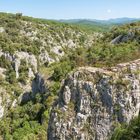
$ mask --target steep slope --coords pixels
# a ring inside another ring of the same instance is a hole
[[[135,60],[140,58],[140,45],[139,38],[140,34],[139,30],[140,24],[136,23],[126,25],[114,28],[109,32],[106,33],[90,32],[78,26],[55,22],[42,19],[37,19],[29,17],[25,17],[18,13],[16,15],[10,14],[0,13],[0,129],[0,139],[5,140],[28,140],[32,139],[47,140],[47,134],[49,139],[54,139],[55,135],[65,138],[66,135],[71,138],[71,134],[75,136],[78,133],[77,137],[94,137],[93,134],[96,134],[98,138],[107,137],[107,133],[112,132],[114,129],[112,120],[116,123],[125,122],[129,122],[139,109],[136,108],[135,99],[137,99],[137,93],[135,97],[130,95],[134,85],[138,88],[139,82],[139,60],[132,63],[117,67],[111,70],[110,66],[114,66],[120,63]],[[71,118],[72,124],[68,124],[71,130],[66,129],[64,130],[70,134],[58,134],[53,131],[59,132],[59,127],[63,128],[63,123],[65,129],[65,121]],[[104,109],[105,117],[100,121],[107,129],[101,129],[95,121],[98,117],[102,116],[100,109]],[[118,43],[111,43],[112,40],[120,35],[124,38],[128,37],[128,38],[124,43],[121,39]],[[130,104],[130,108],[126,104],[126,102],[132,102],[124,99],[125,95],[134,101]],[[61,81],[66,78],[61,89],[60,95],[58,95]],[[129,38],[130,29],[132,32],[134,38]],[[72,73],[67,77],[68,72],[77,70],[77,72]],[[126,70],[121,70],[121,67],[131,67]],[[97,127],[87,125],[89,124],[93,124],[93,121]],[[129,117],[124,114],[127,112],[131,113]],[[106,115],[112,119],[109,124],[109,120]],[[97,108],[98,114],[93,113]],[[64,109],[64,115],[60,112]],[[85,121],[81,120],[81,117],[84,117]],[[50,126],[48,131],[46,131],[48,128],[48,124]],[[70,97],[72,101],[68,102]],[[56,117],[54,114],[60,114]],[[98,102],[97,107],[95,100]],[[94,95],[93,100],[91,94]],[[110,106],[110,98],[112,103]],[[108,100],[107,104],[104,100]],[[87,114],[87,118],[83,115]],[[104,123],[106,119],[107,124]],[[84,133],[80,136],[82,131]],[[88,128],[91,127],[92,131]],[[105,69],[101,67],[107,67]],[[121,108],[123,112],[119,110]],[[102,100],[99,95],[103,98]],[[88,101],[93,101],[92,103]],[[82,105],[84,104],[86,108]]]
[[[22,88],[21,92],[28,92],[32,91],[32,80],[39,71],[39,67],[43,65],[48,65],[55,62],[60,60],[67,52],[68,50],[73,49],[77,47],[84,46],[89,46],[88,41],[85,37],[86,33],[83,32],[79,29],[73,26],[73,27],[65,24],[61,24],[56,22],[42,20],[29,18],[27,17],[23,17],[19,14],[16,15],[0,13],[0,18],[0,61],[1,73],[2,78],[1,79],[1,83],[3,90],[5,90],[4,86],[10,84],[12,85],[16,83],[18,86],[16,87],[20,89]],[[14,89],[9,88],[9,92],[15,92]],[[6,72],[8,74],[3,74]],[[1,113],[1,117],[3,113]]]
[[[113,34],[108,36],[111,38],[109,39],[114,39],[110,42],[113,44],[125,43],[130,41],[134,42],[133,41],[139,42],[140,36],[140,22],[136,22],[134,23],[128,24],[121,26],[118,28],[113,28],[112,30]]]
[[[86,38],[84,37],[88,35],[79,28],[78,27],[52,21],[43,20],[39,19],[35,19],[27,17],[22,17],[22,15],[16,14],[18,15],[6,14],[2,14],[1,12],[0,17],[1,20],[0,25],[0,29],[1,45],[0,47],[2,51],[7,51],[11,53],[15,52],[16,51],[22,51],[38,55],[39,59],[42,63],[49,63],[53,62],[57,60],[64,55],[65,51],[69,48],[73,48],[86,45],[87,46],[89,45]]]
[[[62,58],[66,56],[69,52],[74,50],[79,47],[89,47],[96,39],[97,34],[89,35],[78,27],[47,20],[37,19],[29,17],[25,17],[19,13],[15,15],[11,14],[0,13],[0,125],[1,129],[0,131],[0,135],[4,140],[13,139],[15,140],[32,138],[37,139],[46,139],[46,128],[48,124],[47,122],[49,117],[49,110],[51,109],[51,105],[57,96],[57,90],[59,87],[59,83],[52,80],[51,79],[49,84],[46,77],[52,76],[45,73],[53,72],[53,68],[56,62],[59,64]],[[51,69],[50,71],[47,69]]]
[[[65,81],[63,83],[59,94],[59,98],[51,113],[49,125],[48,130],[48,139],[51,140],[59,139],[64,140],[76,139],[77,140],[88,140],[92,139],[101,140],[107,140],[111,135],[114,129],[120,124],[125,122],[129,123],[129,121],[139,114],[140,106],[140,72],[140,60],[138,60],[131,62],[117,65],[116,67],[112,67],[110,70],[91,67],[86,67],[80,68],[74,72],[69,74]]]

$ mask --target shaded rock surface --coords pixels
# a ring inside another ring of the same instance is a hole
[[[124,35],[120,35],[116,37],[116,38],[111,41],[111,44],[117,44],[126,42],[130,40],[134,39],[135,35],[135,33],[131,32],[127,33],[129,34]]]
[[[45,82],[42,76],[40,75],[42,74],[37,73],[35,76],[35,78],[32,82],[32,91],[34,94],[39,93],[45,93],[47,90],[45,84]]]
[[[63,83],[59,95],[59,99],[53,109],[50,118],[48,130],[48,139],[51,140],[61,139],[62,140],[69,140],[73,139],[78,140],[107,140],[110,136],[117,124],[124,122],[127,123],[136,116],[138,115],[140,107],[140,59],[129,63],[120,64],[115,67],[112,67],[111,70],[90,67],[86,67],[80,68],[75,72],[69,74],[69,75]]]

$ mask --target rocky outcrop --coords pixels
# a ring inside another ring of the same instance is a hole
[[[33,94],[40,93],[45,93],[47,90],[45,84],[45,82],[42,76],[38,73],[35,75],[35,78],[32,82],[32,90]]]
[[[21,60],[25,60],[27,65],[28,65],[29,69],[29,73],[32,74],[28,76],[31,77],[31,75],[32,75],[34,74],[30,71],[34,71],[34,73],[37,73],[37,67],[38,63],[37,65],[37,60],[35,56],[36,55],[30,55],[29,53],[25,52],[17,52],[15,55],[14,64],[15,64],[16,78],[20,77],[19,76],[19,71],[18,73],[20,65],[21,61]],[[32,77],[34,77],[33,75]]]
[[[41,65],[46,64],[48,65],[55,62],[55,60],[50,57],[47,51],[41,51],[41,53],[39,55],[39,60]]]
[[[4,56],[4,58],[11,62],[12,62],[14,69],[16,73],[16,78],[19,78],[19,68],[21,64],[21,60],[25,60],[28,67],[28,71],[30,79],[32,77],[34,77],[34,74],[32,73],[37,73],[37,67],[38,69],[37,65],[38,66],[36,57],[34,56],[36,55],[32,55],[26,52],[15,52],[14,54],[6,53],[1,50],[0,51],[0,57]]]
[[[36,94],[38,93],[43,94],[47,92],[48,91],[46,85],[45,81],[43,77],[40,73],[36,73],[35,76],[35,78],[31,81],[33,82],[26,84],[28,85],[24,85],[20,84],[20,86],[24,92],[19,96],[17,101],[16,103],[18,102],[19,104],[29,102],[27,101],[33,100]]]
[[[7,84],[9,84],[6,80],[8,73],[8,68],[1,68],[0,66],[0,85],[1,83],[0,92],[0,118],[2,118],[10,108],[16,107],[18,105],[22,103],[24,103],[32,99],[36,94],[37,93],[44,93],[46,92],[46,88],[45,83],[43,77],[39,74],[38,73],[38,64],[36,56],[32,54],[30,54],[26,52],[18,52],[18,51],[13,54],[7,53],[9,52],[3,52],[4,51],[0,50],[0,57],[4,57],[7,61],[9,61],[14,70],[16,75],[14,75],[17,79],[20,78],[20,74],[22,75],[23,73],[21,72],[20,71],[21,68],[20,68],[22,65],[22,68],[26,67],[24,72],[24,74],[25,72],[27,77],[24,78],[27,78],[22,80],[26,80],[25,84],[19,81],[16,83],[16,87],[8,90],[8,88],[5,88],[5,83],[10,87],[12,86],[10,84],[10,86]],[[17,88],[18,89],[20,90],[19,96],[17,97],[14,95]]]
[[[4,114],[4,107],[2,105],[2,100],[0,96],[0,118],[2,118]]]
[[[0,33],[6,32],[5,31],[4,27],[0,27]]]
[[[129,34],[124,35],[120,35],[116,37],[116,38],[111,41],[111,44],[117,44],[126,42],[130,40],[134,39],[135,35],[135,33],[131,32],[127,33]]]
[[[3,117],[5,112],[6,112],[8,107],[10,107],[12,102],[9,95],[4,88],[0,87],[0,118],[2,118]]]
[[[69,140],[73,139],[78,140],[107,140],[111,135],[111,134],[117,125],[124,122],[127,123],[136,116],[138,115],[140,107],[140,60],[139,60],[128,63],[122,64],[117,65],[116,67],[112,67],[110,70],[91,67],[87,67],[79,68],[76,72],[70,73],[68,77],[63,82],[62,87],[59,94],[59,99],[56,104],[55,104],[51,113],[48,130],[48,139],[51,140],[61,139],[62,140]]]

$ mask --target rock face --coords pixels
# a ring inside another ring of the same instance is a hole
[[[0,33],[3,33],[5,31],[4,27],[0,27]]]
[[[10,97],[6,92],[6,90],[0,87],[0,117],[1,119],[4,115],[5,110],[6,111],[9,106],[10,108],[11,102]]]
[[[132,32],[128,32],[128,34],[126,35],[120,35],[111,41],[111,44],[117,44],[129,41],[130,40],[134,39],[135,35],[136,34]]]
[[[46,88],[45,83],[43,77],[39,74],[38,73],[38,63],[37,58],[35,55],[25,52],[18,52],[18,51],[13,54],[7,53],[9,52],[3,52],[4,51],[0,50],[0,57],[4,57],[7,61],[11,62],[12,67],[15,72],[15,76],[17,80],[22,74],[20,71],[20,67],[24,65],[24,67],[27,67],[26,71],[23,72],[27,73],[27,77],[25,77],[26,82],[25,84],[18,82],[15,88],[15,89],[10,90],[10,87],[8,91],[4,84],[2,86],[2,82],[5,81],[6,83],[6,77],[7,77],[6,73],[8,70],[8,68],[2,68],[0,67],[0,107],[0,120],[8,111],[8,109],[15,107],[20,104],[28,101],[32,99],[36,93],[44,93],[46,92]],[[15,96],[16,88],[20,89],[20,93],[19,97],[15,97]],[[25,64],[22,64],[23,63]]]
[[[46,64],[50,64],[54,62],[55,62],[55,60],[49,57],[49,55],[47,51],[42,51],[39,56],[40,63],[43,65],[43,64],[48,63]]]
[[[45,82],[42,76],[38,73],[35,75],[35,78],[32,83],[32,90],[33,94],[40,93],[44,93],[48,90],[46,90]]]
[[[34,75],[32,71],[34,71],[34,73],[37,73],[37,60],[35,56],[36,55],[30,55],[29,53],[25,52],[16,52],[15,54],[11,55],[10,53],[6,53],[1,50],[0,51],[0,57],[5,56],[3,57],[14,64],[14,69],[16,73],[16,78],[19,78],[19,68],[21,64],[21,60],[25,60],[27,65],[28,65],[29,77],[34,77]]]
[[[16,78],[20,77],[19,76],[19,71],[18,73],[20,65],[21,61],[21,60],[25,60],[27,65],[28,65],[29,69],[29,73],[31,73],[31,71],[34,71],[34,73],[37,73],[37,60],[35,56],[36,55],[31,55],[25,52],[18,52],[14,55],[16,56],[14,60],[16,74]],[[32,74],[30,75],[29,76],[29,77],[32,75],[34,75]],[[34,69],[29,68],[31,67]],[[33,77],[35,76],[32,76]]]
[[[2,118],[4,114],[4,107],[2,105],[2,100],[0,96],[0,118]]]
[[[60,91],[59,98],[52,111],[50,118],[48,130],[48,139],[51,140],[61,139],[62,140],[72,140],[70,139],[79,140],[107,140],[110,136],[116,126],[120,123],[124,122],[128,123],[131,119],[138,115],[140,108],[140,60],[138,60],[133,62],[122,64],[117,65],[116,67],[112,67],[111,70],[103,69],[88,67],[79,68],[76,72],[69,74],[68,78],[63,82],[63,85]]]

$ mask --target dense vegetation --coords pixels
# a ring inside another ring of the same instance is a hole
[[[78,27],[73,25],[69,25],[65,23],[60,23],[53,21],[43,19],[39,19],[28,17],[23,16],[19,14],[13,15],[15,14],[12,14],[0,13],[0,24],[1,30],[5,30],[0,32],[0,49],[1,49],[5,52],[13,53],[18,50],[18,51],[22,51],[31,53],[37,55],[39,54],[41,50],[40,47],[43,46],[52,57],[55,55],[51,50],[55,45],[61,45],[61,41],[67,40],[71,39],[79,43],[79,47],[81,45],[83,38],[83,36],[76,37],[76,34],[84,32]],[[43,44],[44,40],[46,42]]]
[[[77,19],[63,20],[59,20],[64,23],[69,23],[71,26],[71,24],[79,26],[86,31],[92,32],[94,31],[101,32],[105,32],[107,31],[114,26],[122,25],[127,24],[133,23],[139,21],[139,19],[131,18],[119,18],[115,19],[103,20],[98,20],[82,19]]]
[[[103,33],[103,36],[99,38],[90,46],[85,46],[85,42],[87,35],[91,35],[92,32],[97,31],[105,31],[107,27],[94,27],[87,24],[81,26],[71,25],[63,23],[59,23],[54,21],[50,21],[42,19],[36,19],[29,17],[25,17],[20,14],[15,15],[11,14],[0,13],[0,24],[1,30],[5,29],[5,32],[0,32],[0,50],[13,54],[17,51],[22,51],[27,52],[34,55],[38,58],[41,51],[39,46],[43,46],[42,39],[44,39],[46,43],[44,46],[45,49],[49,54],[52,58],[57,55],[50,51],[53,47],[52,43],[48,44],[50,40],[49,35],[53,38],[56,45],[61,45],[61,40],[67,40],[70,38],[74,40],[79,45],[74,49],[64,47],[65,56],[61,57],[60,61],[49,65],[41,65],[39,71],[49,74],[50,77],[48,86],[49,94],[47,93],[42,94],[38,93],[30,100],[26,102],[22,103],[18,106],[14,108],[10,108],[9,111],[0,122],[0,135],[6,140],[22,140],[20,139],[28,140],[37,139],[42,140],[46,140],[46,129],[48,125],[49,116],[52,105],[57,97],[58,90],[59,90],[61,81],[66,77],[68,73],[78,67],[85,66],[108,67],[113,66],[118,63],[125,62],[136,59],[140,58],[140,29],[140,22],[125,25],[120,27],[115,27],[109,32]],[[18,87],[18,83],[22,83],[26,84],[27,74],[27,65],[23,60],[19,70],[20,76],[17,80],[15,77],[15,72],[13,66],[13,64],[3,57],[0,57],[0,67],[8,69],[6,76],[6,80],[4,81],[0,79],[1,86],[7,87],[7,92],[12,92],[14,88],[14,93],[13,98],[18,98],[22,92],[20,88]],[[130,126],[118,128],[112,139],[119,140],[125,139],[129,135],[130,139],[135,138],[139,139],[139,121],[139,117],[131,122]],[[127,35],[130,30],[135,34],[134,38],[125,42],[121,42],[115,45],[110,43],[113,39],[120,35]],[[29,34],[32,32],[37,30],[38,33]],[[80,33],[79,32],[83,34],[78,37],[75,35]],[[38,39],[32,40],[35,36]],[[89,30],[93,31],[89,34]],[[21,30],[26,32],[21,33]],[[74,31],[74,34],[70,33]]]
[[[122,125],[116,128],[114,133],[111,139],[112,140],[139,140],[140,138],[140,114],[139,116],[131,121],[129,125],[125,124]]]
[[[73,51],[70,52],[65,58],[61,60],[59,65],[62,70],[63,68],[64,67],[60,65],[64,63],[65,63],[66,66],[71,66],[71,68],[73,68],[83,66],[90,66],[103,67],[108,67],[113,66],[119,63],[126,62],[140,58],[140,44],[139,40],[140,36],[140,30],[137,30],[137,29],[140,25],[139,21],[138,23],[129,24],[118,28],[114,28],[109,32],[105,33],[103,37],[101,38],[94,44],[91,47],[87,48],[83,47],[77,48]],[[134,32],[135,36],[133,39],[134,40],[129,40],[126,42],[120,42],[120,43],[115,45],[110,43],[113,39],[120,35],[124,35],[128,34],[129,30],[133,30],[131,31]],[[61,70],[59,70],[60,72],[61,74]]]
[[[78,20],[61,20],[61,22],[65,23],[69,23],[71,26],[71,24],[76,25],[83,29],[84,31],[88,31],[90,33],[95,32],[93,31],[100,32],[104,32],[110,29],[113,25],[114,24],[106,24],[94,21],[86,20],[80,20],[76,19]]]

